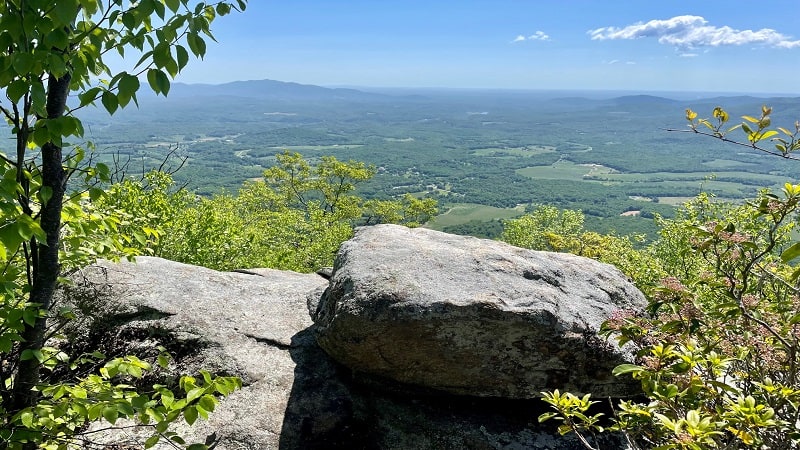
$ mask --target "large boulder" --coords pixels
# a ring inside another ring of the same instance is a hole
[[[339,250],[330,285],[318,304],[310,304],[318,329],[318,342],[333,358],[354,370],[461,395],[513,398],[535,398],[542,391],[556,389],[605,397],[625,397],[641,392],[638,383],[610,375],[616,365],[631,360],[631,356],[599,336],[600,324],[618,310],[642,310],[646,304],[645,298],[621,272],[609,265],[575,255],[532,251],[493,241],[391,225],[363,227]]]

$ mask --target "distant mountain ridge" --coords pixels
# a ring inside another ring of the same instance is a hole
[[[348,88],[330,88],[312,85],[264,79],[265,80],[255,80],[237,81],[221,84],[196,84],[174,83],[168,97],[226,96],[267,99],[268,98],[293,100],[371,100],[387,98],[387,95],[366,92]]]
[[[390,93],[384,93],[348,87],[344,88],[325,87],[314,85],[263,79],[228,82],[223,84],[201,84],[173,83],[169,97],[213,97],[217,96],[294,101],[346,101],[363,102],[387,100],[425,101],[435,97],[438,91],[430,89],[417,92],[413,90],[402,90]],[[630,107],[654,105],[667,106],[697,104],[718,104],[731,106],[742,104],[751,104],[758,101],[780,103],[797,100],[789,97],[760,97],[745,95],[722,96],[709,94],[709,97],[689,100],[680,100],[659,95],[640,94],[614,96],[609,98],[592,98],[579,95],[549,98],[549,102],[573,107],[612,106]],[[481,90],[464,90],[480,97],[500,97],[508,95],[525,97],[526,91]],[[531,91],[531,95],[542,97],[541,91]],[[453,93],[445,90],[448,96]]]

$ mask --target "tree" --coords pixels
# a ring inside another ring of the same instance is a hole
[[[185,0],[110,0],[106,2],[95,0],[5,0],[0,3],[0,86],[5,94],[0,110],[11,127],[15,149],[2,155],[3,180],[0,184],[0,209],[3,213],[0,226],[0,260],[4,261],[4,337],[14,345],[3,344],[5,376],[2,391],[2,406],[7,419],[33,407],[42,399],[41,372],[51,360],[44,351],[53,297],[60,276],[78,261],[76,255],[63,247],[64,215],[71,212],[74,220],[81,210],[81,194],[68,190],[68,182],[85,182],[85,190],[93,199],[104,194],[90,183],[109,179],[109,167],[84,162],[85,150],[67,141],[83,137],[83,127],[73,112],[98,101],[111,114],[137,100],[141,76],[145,76],[151,88],[158,94],[167,95],[171,81],[188,63],[190,53],[202,58],[206,47],[205,39],[213,38],[209,26],[215,18],[246,7],[246,1],[208,3]],[[115,69],[105,63],[109,51],[139,60],[129,71]],[[114,223],[95,219],[93,225],[113,229]],[[116,242],[105,251],[125,246]]]
[[[135,225],[129,232],[139,234],[138,243],[131,243],[142,251],[173,260],[220,270],[262,267],[308,272],[333,264],[334,255],[343,241],[351,237],[355,226],[382,223],[398,223],[413,227],[423,224],[436,214],[437,204],[434,199],[413,197],[409,194],[386,200],[365,200],[354,192],[357,184],[374,176],[374,168],[358,161],[342,162],[331,156],[324,156],[315,166],[298,154],[285,152],[276,156],[277,164],[264,172],[264,179],[245,182],[236,194],[221,193],[209,198],[196,197],[183,190],[173,191],[173,180],[167,174],[155,172],[140,180],[127,180],[113,186],[97,205],[101,210],[120,211],[128,218],[126,227]]]
[[[537,250],[550,251],[561,251],[568,246],[564,241],[576,239],[584,230],[584,216],[581,211],[571,210],[560,210],[556,207],[545,205],[538,205],[533,211],[515,219],[506,222],[500,239],[516,246]]]

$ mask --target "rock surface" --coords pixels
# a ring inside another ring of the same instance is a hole
[[[462,395],[511,398],[535,398],[544,390],[555,389],[604,397],[623,397],[640,393],[638,383],[624,381],[610,375],[613,368],[631,357],[597,335],[601,325],[615,310],[642,310],[646,304],[644,296],[614,267],[574,255],[529,251],[499,242],[390,225],[360,228],[338,253],[330,285],[317,305],[309,305],[318,327],[318,341],[321,347],[346,367],[399,381]]]
[[[334,378],[335,366],[314,343],[312,335],[302,333],[312,324],[305,307],[307,293],[327,285],[327,280],[315,274],[301,274],[268,269],[255,269],[242,273],[225,273],[150,257],[139,257],[136,264],[126,263],[114,264],[105,262],[87,269],[75,276],[76,286],[66,291],[67,300],[78,305],[83,312],[78,331],[85,334],[84,341],[101,342],[106,354],[152,354],[157,345],[164,345],[175,357],[175,373],[195,373],[202,368],[218,374],[233,375],[242,378],[244,387],[223,400],[208,422],[200,422],[192,429],[177,430],[202,443],[206,436],[215,433],[225,441],[217,449],[263,449],[278,448],[282,440],[299,440],[301,432],[318,437],[340,432],[349,416],[342,414],[327,417],[322,411],[340,408],[338,401],[349,396],[337,385],[329,386],[327,378]],[[130,440],[142,442],[150,432],[139,434],[129,431],[124,434],[108,435],[108,440],[116,442]],[[297,385],[309,387],[301,403],[296,402]],[[295,369],[315,365],[315,371],[295,375]],[[303,448],[300,444],[286,448]]]
[[[242,377],[245,387],[222,400],[208,421],[198,421],[194,427],[179,426],[176,430],[190,442],[202,442],[214,435],[217,450],[398,449],[440,450],[447,449],[532,449],[575,450],[584,448],[573,436],[560,437],[554,423],[538,424],[536,418],[548,408],[539,400],[512,400],[457,396],[355,372],[336,363],[317,344],[315,330],[306,308],[306,298],[317,299],[329,282],[318,275],[255,269],[238,273],[225,273],[144,256],[136,263],[101,263],[75,276],[76,284],[65,292],[65,301],[77,304],[82,311],[80,322],[72,330],[90,349],[100,345],[107,354],[134,354],[153,357],[155,345],[164,345],[175,357],[173,373],[192,373],[203,367],[217,373]],[[128,429],[91,434],[97,441],[139,448],[152,431]],[[624,448],[617,436],[607,436],[602,448]],[[174,448],[159,443],[158,450]]]

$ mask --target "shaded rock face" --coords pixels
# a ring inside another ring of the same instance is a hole
[[[599,327],[615,310],[642,310],[646,304],[644,296],[614,267],[574,255],[523,250],[503,243],[391,225],[363,227],[339,250],[330,285],[318,303],[309,302],[318,330],[318,344],[335,359],[350,368],[403,382],[463,395],[512,398],[535,398],[544,390],[555,389],[604,397],[625,397],[641,392],[638,384],[611,376],[614,367],[632,357],[598,336]]]

